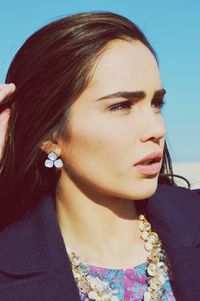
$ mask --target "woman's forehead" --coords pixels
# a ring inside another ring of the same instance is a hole
[[[144,90],[149,88],[155,86],[155,90],[159,90],[162,86],[160,75],[156,59],[151,52],[145,45],[138,41],[116,41],[113,43],[108,45],[108,46],[98,59],[92,77],[87,89],[95,89],[100,92],[103,88],[103,93],[113,93],[117,90],[117,91],[124,90],[128,91],[137,90]]]

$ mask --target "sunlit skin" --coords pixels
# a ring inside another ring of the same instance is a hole
[[[57,144],[51,143],[46,151],[55,150],[63,160],[64,166],[61,170],[61,177],[57,186],[56,199],[56,208],[58,220],[65,243],[83,258],[90,263],[102,266],[121,268],[134,266],[146,260],[146,253],[144,249],[144,244],[139,235],[137,218],[133,200],[142,200],[153,195],[157,187],[158,175],[149,177],[142,175],[132,166],[137,162],[150,153],[159,150],[163,151],[165,138],[165,128],[161,110],[153,99],[155,92],[163,89],[156,60],[150,51],[139,41],[114,41],[108,46],[96,63],[93,76],[89,85],[71,108],[69,126],[71,139],[58,139]],[[144,97],[136,99],[129,99],[118,97],[99,99],[119,91],[134,92],[141,91]],[[120,105],[121,102],[127,102]]]

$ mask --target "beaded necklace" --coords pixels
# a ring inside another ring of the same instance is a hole
[[[145,241],[144,246],[145,250],[149,252],[147,258],[147,290],[144,294],[143,299],[145,301],[161,301],[164,294],[165,293],[164,284],[166,280],[164,275],[168,272],[168,265],[166,253],[162,246],[157,233],[153,231],[151,225],[147,220],[144,215],[139,215],[139,229],[141,232],[141,238]],[[88,267],[84,264],[76,254],[68,249],[68,254],[72,265],[72,269],[75,280],[81,294],[83,294],[85,298],[84,300],[87,301],[91,300],[96,301],[128,301],[126,300],[118,300],[117,292],[110,287],[109,282],[105,282],[96,277],[95,278],[90,276]]]

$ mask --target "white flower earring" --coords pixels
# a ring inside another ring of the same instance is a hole
[[[53,151],[48,154],[48,159],[45,160],[44,165],[48,168],[53,168],[55,166],[56,168],[60,168],[63,167],[63,161],[60,159],[58,159],[58,155],[54,152]]]

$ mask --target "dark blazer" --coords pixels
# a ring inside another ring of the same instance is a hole
[[[73,276],[69,260],[66,252],[65,247],[57,221],[55,211],[54,200],[50,197],[44,197],[41,201],[39,207],[33,212],[16,223],[9,226],[0,233],[0,301],[80,301],[79,294]],[[183,188],[164,185],[158,185],[157,190],[153,197],[149,198],[147,206],[147,213],[150,221],[156,229],[163,243],[168,255],[173,273],[175,278],[179,300],[186,301],[200,301],[200,196],[196,193],[200,191],[193,192]]]

